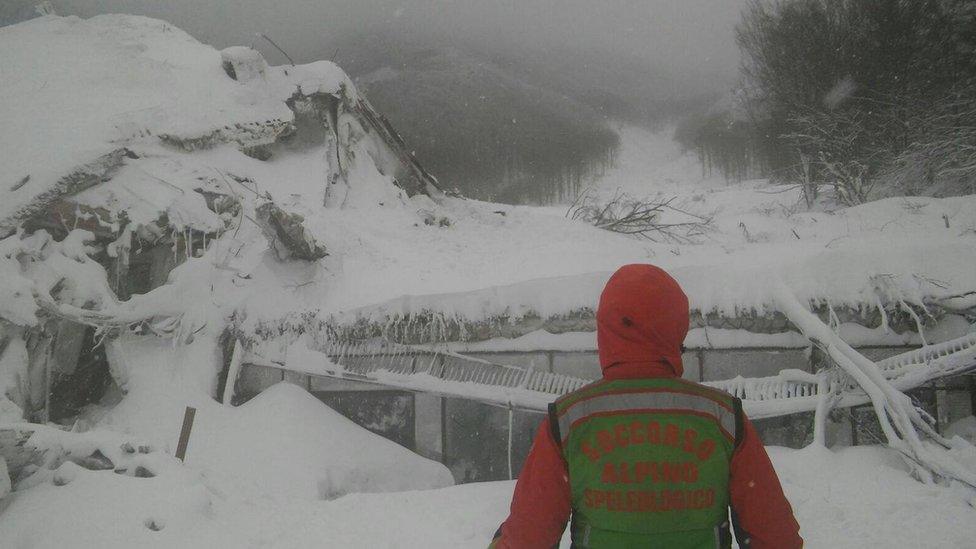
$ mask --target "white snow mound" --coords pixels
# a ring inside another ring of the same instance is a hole
[[[109,349],[118,379],[124,379],[127,393],[121,402],[96,421],[98,427],[115,432],[128,433],[148,442],[156,449],[172,454],[175,450],[186,405],[197,408],[186,456],[186,466],[207,476],[208,484],[224,492],[244,492],[255,498],[315,500],[328,499],[353,492],[383,492],[437,488],[453,485],[453,478],[446,466],[422,457],[351,422],[299,387],[285,382],[273,386],[239,407],[224,406],[210,397],[212,379],[206,374],[212,367],[213,346],[207,338],[198,338],[193,344],[175,347],[155,338],[128,336]]]
[[[332,499],[340,495],[357,492],[388,492],[453,486],[453,478],[445,465],[420,457],[399,445],[364,429],[336,412],[298,386],[283,382],[270,388],[237,409],[225,419],[222,426],[194,439],[192,464],[204,464],[222,473],[250,479],[268,493],[308,499]]]

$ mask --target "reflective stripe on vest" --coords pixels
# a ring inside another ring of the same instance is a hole
[[[647,412],[651,411],[684,412],[701,415],[714,419],[727,437],[734,441],[736,437],[736,419],[733,407],[694,393],[681,393],[669,388],[656,388],[654,389],[633,389],[601,393],[578,400],[563,410],[557,410],[559,429],[562,438],[561,443],[565,445],[574,424],[591,416],[606,415],[622,412]]]

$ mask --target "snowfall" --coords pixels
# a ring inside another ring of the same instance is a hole
[[[316,264],[285,265],[273,259],[259,228],[242,217],[200,257],[190,258],[171,274],[169,284],[139,299],[118,303],[99,293],[104,310],[127,311],[150,305],[181,312],[194,333],[236,311],[253,323],[312,310],[326,312],[435,308],[474,316],[478,307],[526,307],[550,313],[592,304],[608,272],[625,263],[651,262],[673,271],[700,310],[761,310],[770,303],[764,292],[775,277],[803,299],[829,298],[834,305],[862,303],[879,275],[890,282],[886,290],[909,302],[976,288],[976,196],[889,198],[848,209],[824,199],[809,210],[796,189],[754,180],[735,184],[703,174],[696,158],[680,151],[667,132],[621,127],[622,144],[615,167],[592,184],[592,196],[676,197],[681,210],[714,219],[712,227],[691,241],[654,241],[615,234],[566,217],[566,207],[509,206],[446,196],[407,196],[367,161],[355,164],[341,207],[321,207],[327,159],[321,148],[290,148],[263,162],[226,145],[189,152],[166,147],[154,135],[200,136],[214,127],[291,118],[284,101],[296,89],[356,89],[340,69],[326,61],[298,67],[260,67],[249,81],[234,82],[221,69],[221,52],[160,21],[130,16],[101,16],[86,20],[47,16],[0,30],[0,220],[23,207],[61,175],[122,145],[139,155],[110,181],[85,191],[85,202],[127,212],[129,220],[148,223],[165,210],[177,224],[223,226],[192,189],[205,179],[253,202],[266,192],[298,214],[331,254]],[[281,383],[236,408],[215,400],[214,336],[176,343],[134,335],[123,336],[108,349],[126,367],[112,373],[123,390],[87,412],[70,430],[34,425],[33,445],[81,456],[100,450],[116,470],[91,471],[70,461],[49,464],[12,488],[0,484],[0,546],[18,549],[58,547],[485,547],[507,512],[514,481],[456,485],[447,468],[358,427],[297,386]],[[847,448],[768,449],[809,547],[976,547],[976,498],[968,491],[913,481],[900,457],[879,445]],[[185,406],[198,409],[184,463],[173,457]],[[931,343],[974,331],[964,318],[950,316],[928,335]],[[0,290],[0,316],[29,322],[35,311]],[[976,419],[969,417],[949,428],[959,442],[976,440]],[[14,371],[23,355],[9,349],[0,356],[0,373]],[[0,269],[5,289],[35,282]],[[920,343],[915,336],[872,334],[890,343]],[[0,400],[0,423],[16,428],[15,419]],[[247,185],[221,174],[246,176]],[[489,306],[480,291],[497,298]]]

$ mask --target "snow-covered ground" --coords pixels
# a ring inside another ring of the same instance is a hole
[[[219,52],[158,21],[125,17],[78,19],[49,17],[0,30],[0,152],[0,219],[26,204],[68,170],[123,145],[140,157],[77,199],[129,213],[130,221],[148,224],[163,210],[176,225],[220,224],[193,190],[203,184],[242,198],[243,214],[202,257],[190,259],[172,273],[168,286],[128,302],[102,304],[112,313],[150,309],[180,316],[189,337],[179,345],[127,335],[110,344],[115,379],[126,392],[90,410],[72,433],[43,428],[33,441],[50,450],[70,450],[84,456],[97,449],[123,471],[92,471],[67,462],[39,472],[0,502],[0,547],[483,547],[507,512],[511,482],[453,486],[448,469],[356,427],[296,386],[277,385],[238,409],[215,402],[218,327],[232,311],[257,321],[305,311],[338,312],[412,295],[399,303],[414,307],[467,307],[472,303],[445,298],[445,292],[472,292],[479,307],[528,306],[553,313],[593,302],[606,273],[628,262],[653,262],[674,272],[702,310],[765,307],[767,282],[778,276],[802,299],[830,298],[834,304],[864,304],[882,292],[910,303],[976,289],[976,196],[949,199],[895,198],[846,209],[824,201],[808,212],[796,191],[755,181],[732,185],[701,176],[696,160],[680,152],[666,134],[623,127],[619,166],[594,186],[593,195],[605,199],[620,191],[635,197],[674,196],[680,209],[714,219],[711,229],[690,243],[625,237],[564,218],[565,209],[500,205],[448,197],[407,196],[367,161],[356,162],[342,207],[322,206],[328,158],[321,148],[286,148],[265,162],[246,156],[231,144],[189,152],[162,145],[152,135],[171,132],[191,136],[228,123],[259,123],[293,115],[282,102],[305,77],[318,87],[345,81],[331,64],[291,68],[273,67],[252,82],[233,82],[222,72]],[[976,513],[963,493],[913,482],[889,450],[859,447],[837,451],[771,450],[810,547],[967,547],[976,539]],[[331,255],[316,263],[276,261],[253,218],[255,203],[266,192],[282,207],[305,216],[305,226]],[[199,410],[185,465],[172,457],[183,408],[191,404]],[[0,299],[38,283],[14,266],[5,276]]]
[[[105,471],[88,471],[68,463],[55,472],[60,481],[47,482],[10,498],[0,517],[0,537],[4,547],[23,548],[86,547],[105,549],[140,547],[178,547],[182,548],[245,547],[289,548],[336,547],[389,548],[397,547],[484,548],[506,514],[514,482],[476,483],[439,489],[382,494],[351,494],[327,501],[258,495],[226,485],[219,486],[191,460],[186,467],[171,467],[154,478],[138,478]],[[807,548],[862,548],[971,547],[976,535],[975,512],[962,495],[943,488],[927,487],[909,478],[903,464],[888,451],[874,447],[851,447],[834,452],[830,450],[769,448],[770,454],[798,519]],[[269,463],[245,450],[232,459],[268,483],[289,478],[291,462]],[[256,449],[263,439],[255,435],[249,448]]]

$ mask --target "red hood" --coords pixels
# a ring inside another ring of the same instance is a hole
[[[645,264],[624,265],[612,275],[602,292],[597,313],[597,336],[601,367],[606,377],[616,377],[606,372],[611,366],[620,365],[613,370],[635,370],[631,364],[640,363],[647,364],[647,377],[659,377],[668,371],[676,376],[682,376],[681,347],[689,327],[689,310],[688,299],[675,280],[660,268]]]

